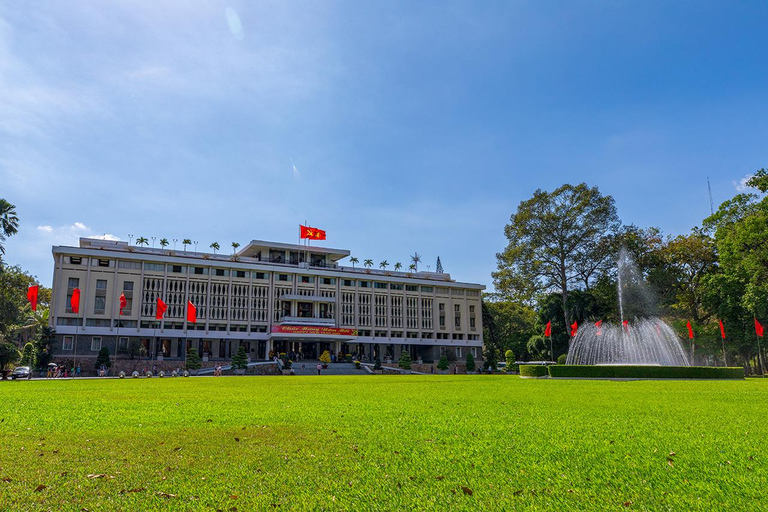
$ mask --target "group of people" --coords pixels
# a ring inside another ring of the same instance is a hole
[[[80,377],[80,365],[74,366],[70,369],[62,365],[58,365],[56,366],[48,366],[46,374],[46,378],[57,378]]]

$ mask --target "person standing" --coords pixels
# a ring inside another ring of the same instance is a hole
[[[318,375],[322,374],[321,373],[322,366],[321,364],[317,364],[317,367],[316,367]]]

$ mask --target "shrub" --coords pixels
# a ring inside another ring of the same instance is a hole
[[[506,360],[508,366],[515,361],[515,356],[513,351],[508,349],[505,353],[505,362]]]
[[[20,365],[25,366],[29,366],[32,368],[36,368],[35,353],[35,347],[31,342],[27,342],[24,346],[22,350],[21,355]]]
[[[239,346],[238,350],[231,360],[231,365],[233,369],[243,369],[247,368],[248,361],[247,360],[247,355],[244,346]]]
[[[557,364],[560,365],[565,365],[567,360],[567,354],[562,354],[558,357],[557,362]]]
[[[353,358],[352,354],[346,354],[345,358],[346,360],[346,362],[350,362],[350,364],[353,360]]]
[[[196,349],[191,347],[187,354],[186,364],[186,368],[194,370],[202,368],[202,361]]]
[[[410,370],[412,366],[411,356],[407,350],[402,350],[399,361],[399,365],[401,369]]]
[[[18,362],[21,357],[21,355],[17,348],[12,343],[4,342],[0,334],[0,370],[10,370]]]
[[[519,369],[520,371],[520,376],[527,377],[543,377],[548,375],[547,366],[543,365],[520,365]]]
[[[111,367],[110,351],[108,347],[102,347],[99,352],[95,362],[95,368],[99,369],[102,364],[107,368]]]
[[[331,362],[331,358],[330,354],[328,350],[325,350],[321,355],[319,359],[321,362],[327,365]]]
[[[703,367],[657,366],[628,365],[612,366],[566,365],[549,366],[549,374],[553,377],[606,378],[631,378],[664,379],[744,379],[744,374],[743,368]]]
[[[466,370],[469,372],[474,371],[476,367],[474,357],[471,352],[468,352],[466,358]]]
[[[373,369],[376,370],[380,370],[382,369],[381,362],[380,358],[376,357]]]
[[[449,363],[446,356],[444,354],[440,359],[436,367],[440,370],[447,370],[449,367]]]

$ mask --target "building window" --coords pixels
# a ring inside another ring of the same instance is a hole
[[[387,289],[387,283],[379,282],[375,282],[374,284],[374,288],[379,289]]]
[[[433,291],[433,287],[429,286],[422,286],[421,288],[421,292],[428,293],[432,293]]]
[[[367,281],[360,281],[359,283],[359,287],[364,288],[370,288],[371,286],[371,282]]]
[[[475,329],[476,325],[475,309],[475,305],[471,305],[470,304],[469,309],[470,317],[469,315],[470,328]]]
[[[186,268],[185,266],[177,265],[169,265],[168,268],[172,273],[186,273]]]
[[[300,282],[303,283],[314,283],[314,277],[312,276],[306,276],[302,275],[301,277],[300,275]]]
[[[349,287],[353,287],[355,286],[355,282],[352,280],[345,279],[343,282],[343,286]]]
[[[119,351],[120,351],[124,353],[128,352],[128,345],[129,341],[128,337],[120,337],[118,347]]]
[[[460,305],[456,304],[455,306],[454,304],[454,311],[455,327],[460,329],[461,325],[460,306]]]
[[[129,269],[141,269],[141,262],[127,261],[123,260],[119,260],[118,263],[118,268]]]
[[[83,264],[82,263],[82,258],[80,257],[70,257],[69,260],[70,260],[70,264],[77,265]]]
[[[419,287],[414,285],[406,285],[406,291],[410,291],[417,292],[419,289]]]
[[[133,291],[134,289],[134,282],[132,281],[125,281],[123,284],[123,290],[126,291]]]
[[[107,281],[105,280],[97,280],[96,283],[94,310],[94,314],[104,314],[105,312]]]
[[[166,267],[162,264],[150,263],[144,263],[144,267],[145,271],[150,271],[163,272],[165,268]]]
[[[63,336],[62,350],[67,351],[73,350],[73,345],[74,337],[72,336]]]
[[[462,347],[455,347],[456,353],[456,358],[459,359],[462,357]]]
[[[267,274],[263,272],[256,272],[255,275],[255,279],[263,280],[268,278],[268,274]]]
[[[288,282],[292,281],[292,276],[287,274],[278,274],[278,281],[281,281]]]
[[[214,275],[218,277],[227,277],[229,274],[228,270],[217,268],[219,269],[214,269]]]
[[[402,284],[392,283],[390,285],[390,289],[393,290],[403,290],[403,286]]]
[[[99,259],[98,262],[98,266],[101,267],[109,267],[110,265],[110,260],[106,259]]]
[[[249,272],[245,271],[237,270],[238,271],[234,271],[234,277],[239,278],[248,278],[249,276]]]
[[[335,278],[327,278],[327,277],[322,279],[322,284],[327,285],[335,285],[336,283],[336,282]]]
[[[101,337],[93,337],[91,341],[91,351],[98,351],[101,349],[102,339]]]
[[[193,267],[193,274],[198,275],[207,275],[208,273],[208,269],[204,267]]]
[[[440,328],[445,328],[445,303],[439,303],[439,324]]]

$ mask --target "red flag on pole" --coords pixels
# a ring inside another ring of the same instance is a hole
[[[310,227],[302,225],[300,225],[300,239],[321,240],[326,240],[326,234],[325,230]]]
[[[760,337],[763,337],[764,331],[763,326],[759,323],[757,319],[756,318],[754,319],[756,335]]]
[[[546,325],[545,330],[545,334],[544,332],[545,337],[550,337],[551,335],[551,321],[549,321]]]
[[[726,335],[725,334],[723,321],[720,318],[719,323],[721,335],[721,337],[724,341],[726,339]]]
[[[574,322],[571,326],[571,337],[573,337],[576,335],[578,327],[577,322],[578,321],[574,321]]]
[[[120,303],[119,314],[123,316],[123,310],[127,305],[127,300],[123,292],[120,296],[119,299],[119,305]]]
[[[192,323],[196,323],[197,319],[196,314],[196,308],[192,303],[191,301],[188,301],[187,308],[187,322]]]
[[[689,337],[689,339],[693,340],[694,339],[694,335],[692,327],[690,321],[687,321],[687,326]]]
[[[70,304],[72,312],[76,314],[80,313],[79,312],[80,296],[80,288],[74,288],[72,294]]]
[[[628,320],[624,320],[622,323],[623,326],[625,330],[628,330]]]
[[[168,307],[166,303],[164,303],[158,296],[157,300],[156,313],[156,319],[158,320],[162,319],[165,312],[167,311]]]
[[[603,320],[600,320],[594,323],[597,329],[596,334],[598,336],[602,336],[603,332],[602,331],[602,326]]]
[[[33,311],[36,311],[38,299],[39,285],[29,286],[28,290],[27,297]]]

